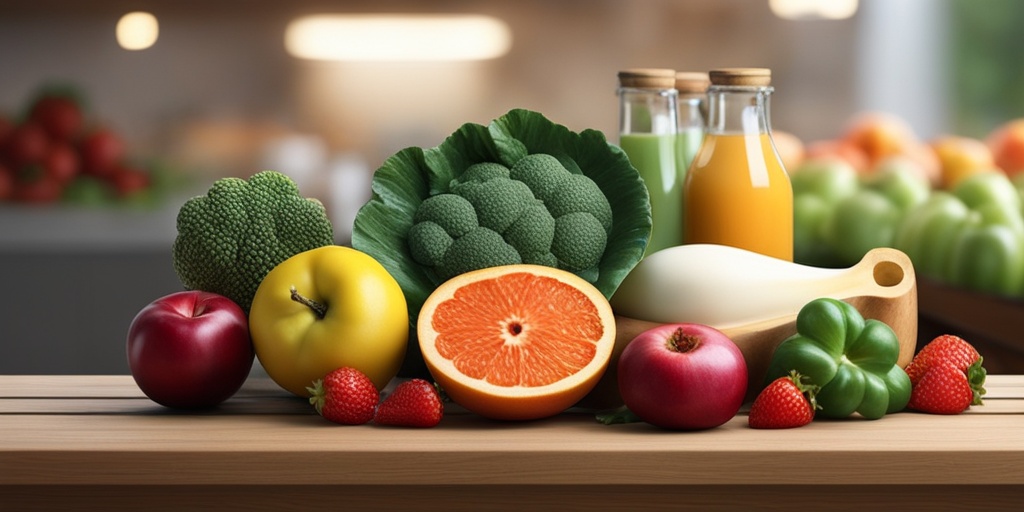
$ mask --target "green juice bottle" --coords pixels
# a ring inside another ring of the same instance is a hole
[[[652,232],[645,254],[650,254],[664,248],[680,245],[683,239],[683,188],[685,173],[678,161],[677,136],[678,94],[675,88],[675,71],[670,69],[646,68],[619,71],[620,126],[619,144],[641,176],[649,192],[652,212]]]

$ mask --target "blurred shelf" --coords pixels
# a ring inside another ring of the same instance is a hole
[[[181,202],[175,198],[158,207],[148,208],[123,206],[97,207],[73,207],[60,205],[46,206],[28,206],[9,204],[0,205],[0,252],[78,251],[143,250],[158,248],[169,248],[176,235],[176,218]]]
[[[958,288],[918,277],[918,304],[921,323],[919,331],[919,347],[939,334],[956,334],[970,341],[985,358],[985,365],[990,373],[1024,373],[1024,300],[997,296]]]

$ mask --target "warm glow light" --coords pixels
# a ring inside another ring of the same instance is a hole
[[[849,18],[856,13],[858,6],[858,0],[769,0],[769,5],[773,13],[784,19],[831,19],[835,20]]]
[[[127,50],[142,50],[150,47],[157,41],[159,30],[158,20],[153,15],[147,12],[131,12],[121,17],[116,26],[116,37],[120,46]]]
[[[285,46],[291,55],[304,59],[354,61],[432,61],[481,60],[495,58],[507,53],[511,45],[511,31],[505,23],[492,17],[480,15],[313,15],[293,20],[286,29]]]

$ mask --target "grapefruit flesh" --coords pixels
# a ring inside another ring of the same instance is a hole
[[[615,322],[612,310],[604,296],[591,284],[569,272],[549,267],[523,264],[493,267],[459,275],[444,283],[429,296],[421,310],[417,324],[418,339],[423,357],[432,376],[453,401],[470,411],[489,418],[505,420],[531,420],[555,415],[572,406],[594,387],[608,366],[615,340]]]

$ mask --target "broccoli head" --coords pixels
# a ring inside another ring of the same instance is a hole
[[[509,168],[499,163],[485,162],[473,164],[449,184],[448,191],[427,198],[418,207],[407,237],[411,256],[417,263],[432,268],[439,279],[444,280],[472,270],[506,264],[525,263],[544,265],[571,271],[592,282],[597,279],[597,267],[605,251],[612,224],[611,207],[603,192],[589,177],[568,171],[554,156],[538,153],[523,157]]]
[[[246,180],[233,177],[218,179],[204,195],[187,200],[177,214],[177,236],[173,244],[173,265],[179,279],[186,288],[218,293],[232,299],[247,312],[260,282],[274,267],[295,254],[334,243],[332,225],[322,204],[318,200],[302,197],[295,183],[287,176],[275,171],[262,171]]]

